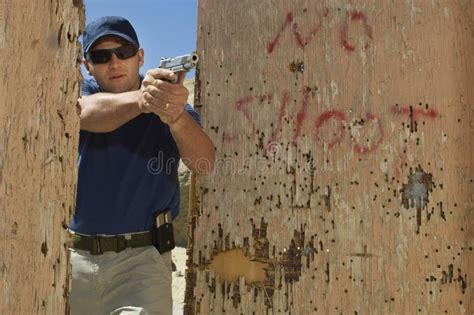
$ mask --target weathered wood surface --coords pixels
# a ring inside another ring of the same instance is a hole
[[[0,1],[0,62],[1,68],[0,105],[0,314],[64,314],[67,308],[69,257],[66,246],[67,238],[67,227],[74,208],[76,184],[77,152],[79,124],[77,101],[80,92],[81,76],[78,64],[81,52],[78,37],[84,22],[82,1],[5,1]]]
[[[215,142],[218,160],[215,174],[209,178],[197,178],[195,189],[196,199],[192,207],[185,312],[203,314],[269,314],[280,313],[303,314],[472,314],[473,275],[473,158],[471,150],[474,127],[473,113],[474,55],[473,2],[468,0],[351,1],[337,0],[315,1],[238,1],[200,0],[199,5],[198,39],[199,69],[196,79],[196,107],[201,108],[203,124]]]
[[[184,164],[185,163],[180,162],[178,172],[180,187],[180,212],[177,218],[173,221],[174,235],[176,246],[187,247],[188,221],[189,195],[190,186],[192,173]],[[194,104],[194,85],[195,81],[193,77],[184,81],[184,86],[188,89],[189,93],[188,99],[188,103]]]

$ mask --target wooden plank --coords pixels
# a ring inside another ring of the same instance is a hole
[[[472,314],[473,242],[473,159],[471,150],[474,128],[472,103],[474,76],[473,4],[469,0],[349,1],[337,0],[315,1],[232,1],[200,0],[199,5],[198,36],[199,67],[196,78],[196,107],[200,107],[204,125],[216,145],[218,159],[215,174],[208,178],[197,178],[188,263],[186,313],[205,314],[325,313],[332,314]],[[265,275],[244,276],[255,271],[253,262],[265,263]],[[248,261],[233,260],[228,252],[238,255],[242,248]],[[241,277],[230,281],[229,274],[238,267]],[[214,261],[224,264],[228,271],[213,268]]]
[[[84,19],[82,1],[7,1],[0,1],[0,64],[2,68],[2,79],[0,85],[0,298],[0,314],[64,314],[67,308],[69,261],[67,246],[67,227],[75,205],[77,154],[79,123],[77,100],[80,94],[81,78],[79,63],[82,59],[78,36],[83,27]]]

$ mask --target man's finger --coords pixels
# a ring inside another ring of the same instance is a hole
[[[166,69],[158,68],[154,68],[156,69],[152,69],[148,70],[146,74],[154,78],[155,79],[165,79],[171,81],[175,79],[176,77],[176,75],[171,71]]]
[[[161,90],[166,91],[177,96],[183,96],[187,97],[189,93],[187,89],[182,85],[184,84],[173,83],[160,79],[162,80],[157,79],[159,80],[154,80],[153,82],[146,85],[144,84],[145,87],[153,86],[156,87]]]
[[[151,103],[157,103],[161,102],[164,104],[166,103],[185,104],[187,100],[188,94],[184,94],[176,95],[171,91],[158,88],[153,85],[143,88],[143,94],[145,99]],[[168,83],[170,86],[174,84]],[[181,90],[185,88],[181,86]]]
[[[178,82],[176,83],[180,84],[183,84],[184,81],[186,76],[187,72],[183,71],[184,72],[179,72],[178,75]]]

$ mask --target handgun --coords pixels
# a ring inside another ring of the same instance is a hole
[[[192,53],[190,54],[184,55],[172,58],[161,58],[159,68],[161,68],[173,71],[176,74],[180,72],[189,72],[192,68],[196,67],[198,61],[198,57],[196,53]],[[176,78],[172,83],[176,83],[178,79]]]

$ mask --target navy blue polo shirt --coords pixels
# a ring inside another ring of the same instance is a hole
[[[78,175],[76,209],[70,227],[74,231],[87,234],[117,234],[150,230],[153,225],[153,213],[171,209],[173,218],[178,215],[180,194],[177,170],[180,158],[177,146],[167,124],[163,123],[157,115],[151,114],[141,114],[115,130],[107,133],[96,133],[80,130],[80,137],[78,163]],[[101,91],[98,85],[94,79],[88,79],[83,82],[82,91],[83,95],[90,95]],[[185,108],[199,125],[199,116],[188,103]]]

